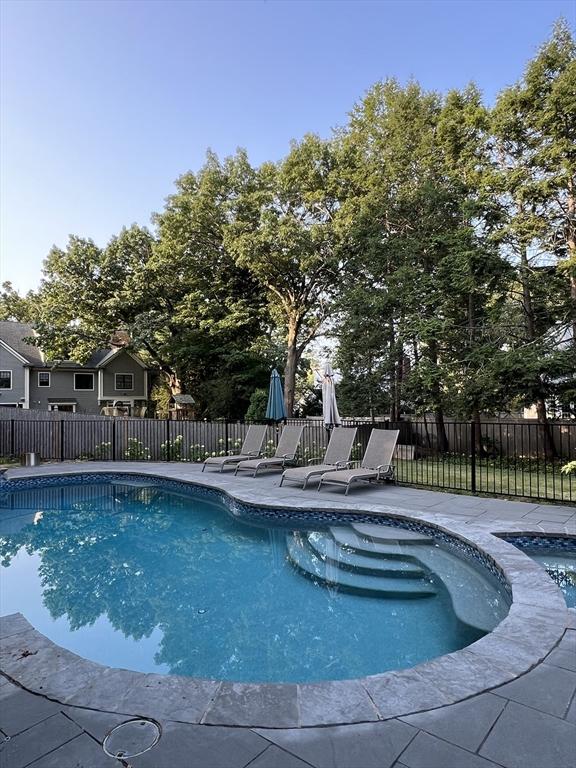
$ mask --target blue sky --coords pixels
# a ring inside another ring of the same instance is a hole
[[[575,0],[477,0],[378,2],[270,2],[199,2],[87,0],[0,0],[2,46],[0,96],[0,281],[11,280],[20,291],[37,287],[41,276],[41,264],[53,244],[64,246],[70,233],[92,238],[101,246],[124,225],[149,223],[151,212],[160,210],[177,176],[201,166],[208,146],[222,156],[245,146],[253,163],[282,158],[292,140],[310,131],[329,137],[332,128],[344,123],[348,112],[371,84],[390,75],[404,82],[413,76],[426,88],[444,91],[476,80],[490,104],[501,89],[516,81],[561,14],[575,24]]]

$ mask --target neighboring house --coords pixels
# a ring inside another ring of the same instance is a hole
[[[38,348],[24,342],[25,337],[34,337],[33,327],[27,324],[12,322],[0,322],[0,405],[42,410],[59,410],[98,415],[103,407],[118,405],[130,410],[144,407],[149,396],[149,369],[135,354],[120,346],[95,352],[84,365],[71,361],[46,361]]]

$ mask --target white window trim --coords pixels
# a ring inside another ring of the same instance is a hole
[[[119,373],[114,373],[114,390],[117,392],[123,392],[134,391],[134,380],[135,378],[133,373],[125,372],[127,373]],[[117,376],[130,376],[132,380],[132,386],[128,388],[124,387],[120,388],[117,385]]]
[[[0,392],[7,391],[11,391],[13,388],[13,370],[11,369],[2,369],[4,370],[0,370],[0,373],[9,373],[10,375],[10,387],[4,387],[0,388]]]
[[[47,371],[42,371],[38,372],[37,384],[38,388],[42,388],[43,389],[52,387],[51,386],[51,372]],[[48,375],[48,383],[49,384],[45,385],[40,384],[40,376],[42,375]]]
[[[74,372],[73,377],[74,375],[74,391],[87,392],[94,391],[95,388],[94,383],[94,372],[82,372]],[[92,378],[92,388],[84,388],[86,387],[78,388],[76,386],[76,375],[91,376]]]

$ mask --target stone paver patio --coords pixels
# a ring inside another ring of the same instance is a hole
[[[254,768],[386,768],[573,768],[576,754],[576,612],[571,609],[565,633],[543,661],[515,679],[457,703],[375,722],[319,727],[283,728],[229,727],[181,722],[176,719],[158,717],[163,732],[160,741],[150,751],[122,763],[105,755],[101,746],[106,732],[135,713],[103,711],[96,705],[71,706],[28,691],[2,675],[0,679],[0,768],[80,768],[98,768],[110,765],[162,768],[233,768],[247,766]],[[328,487],[319,492],[288,487],[278,488],[278,474],[251,478],[233,478],[232,474],[200,473],[197,466],[137,464],[91,464],[46,465],[36,470],[12,469],[7,476],[13,478],[52,473],[88,471],[116,471],[147,472],[177,479],[183,478],[258,497],[263,505],[285,504],[297,506],[359,510],[380,508],[384,511],[420,510],[428,520],[449,518],[477,532],[546,532],[576,535],[576,508],[472,497],[391,486],[357,489],[345,500],[342,493]],[[13,623],[11,632],[26,630]]]

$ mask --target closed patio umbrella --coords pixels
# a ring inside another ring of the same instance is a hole
[[[334,379],[334,374],[330,363],[326,363],[322,379],[322,392],[323,418],[326,428],[329,429],[341,425],[341,420],[338,411],[335,392]]]
[[[286,422],[287,416],[284,403],[283,391],[280,377],[277,370],[273,369],[271,373],[268,401],[265,418],[276,423],[282,421]]]

